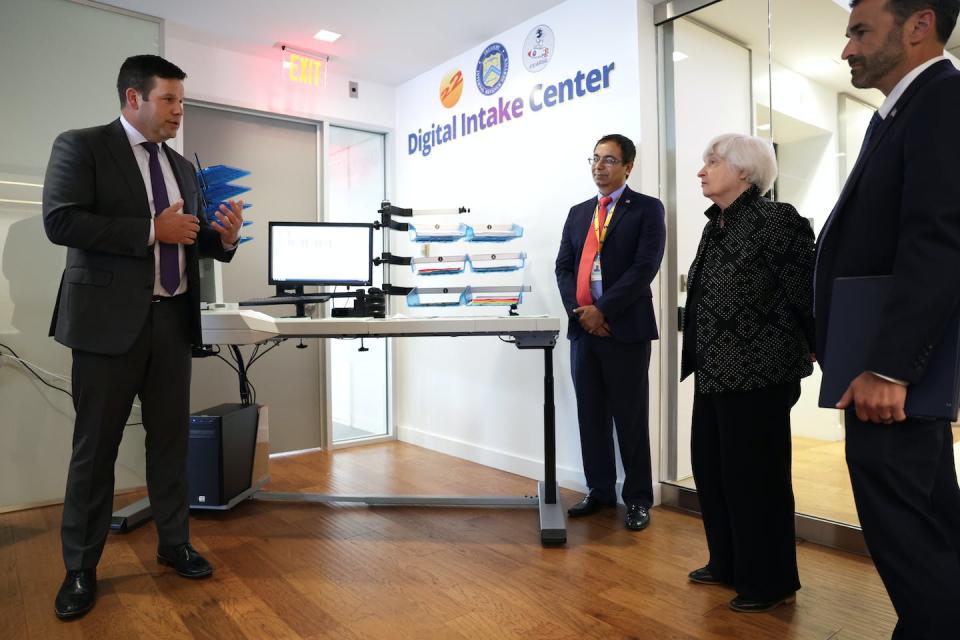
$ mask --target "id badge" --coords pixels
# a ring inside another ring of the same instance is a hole
[[[591,272],[591,281],[602,281],[601,262],[599,252],[595,257],[592,267]]]

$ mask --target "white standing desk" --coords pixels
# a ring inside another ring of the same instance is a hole
[[[229,508],[242,499],[319,502],[360,502],[372,505],[443,506],[533,506],[539,507],[541,543],[545,545],[563,544],[566,540],[565,517],[558,496],[558,484],[556,479],[554,382],[552,356],[561,326],[560,318],[507,316],[500,317],[344,318],[275,318],[259,312],[226,304],[201,312],[204,344],[238,345],[255,344],[277,338],[373,338],[499,336],[512,338],[513,344],[520,350],[540,349],[544,356],[544,421],[544,479],[537,482],[537,494],[516,497],[494,496],[352,496],[303,493],[268,492],[252,487],[223,508]],[[131,529],[149,516],[149,504],[145,499],[114,514],[112,529],[122,531]]]

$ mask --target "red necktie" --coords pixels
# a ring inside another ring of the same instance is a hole
[[[591,274],[595,258],[599,250],[598,234],[591,221],[587,233],[579,265],[577,276],[576,298],[579,306],[587,306],[593,304],[592,295],[590,289]],[[607,206],[613,198],[606,196],[600,198],[597,210],[597,228],[603,232],[607,214]]]

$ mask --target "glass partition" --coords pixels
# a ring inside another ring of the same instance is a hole
[[[372,339],[368,340],[330,340],[330,381],[333,445],[389,435],[388,412],[388,385],[389,339]],[[330,222],[372,222],[379,218],[378,211],[385,196],[385,151],[383,134],[330,125],[328,141],[328,208],[323,218]],[[374,231],[374,253],[378,257],[383,250],[380,231]],[[374,268],[374,286],[381,286],[382,279],[380,270]],[[342,306],[350,304],[349,299],[334,299],[331,304]]]
[[[678,306],[684,305],[684,275],[693,257],[705,219],[701,214],[711,203],[701,196],[695,177],[704,147],[713,135],[726,132],[751,132],[774,143],[780,172],[772,194],[775,199],[793,204],[819,234],[859,153],[866,125],[883,98],[880,92],[859,90],[850,86],[848,65],[841,58],[848,15],[845,3],[832,0],[722,0],[661,26],[664,86],[667,192],[670,243],[676,246],[666,265],[667,283]],[[798,513],[848,525],[858,525],[843,453],[843,426],[840,412],[817,408],[820,378],[818,369],[802,382],[802,395],[792,413],[793,451],[793,481]],[[665,446],[664,482],[695,489],[689,462],[692,379],[678,384],[676,375],[671,382],[668,401],[673,403]],[[679,339],[674,326],[666,337],[669,356],[679,363]]]

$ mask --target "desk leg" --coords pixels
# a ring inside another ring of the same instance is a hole
[[[553,360],[553,346],[544,348],[544,414],[545,480],[538,484],[541,544],[546,545],[557,545],[566,543],[565,518],[562,505],[558,496],[558,484],[556,478],[556,447]]]
[[[553,504],[557,502],[555,415],[554,392],[553,361],[553,347],[544,348],[544,427],[545,467],[545,484],[546,494],[544,498],[546,503]]]
[[[149,502],[149,498],[145,497],[113,513],[110,526],[111,530],[118,533],[126,533],[141,525],[152,517],[152,509]]]

